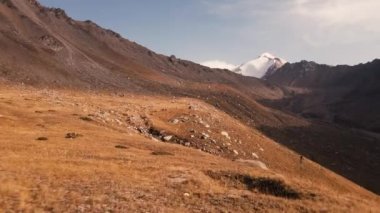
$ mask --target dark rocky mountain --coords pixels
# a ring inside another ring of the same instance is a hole
[[[318,119],[354,128],[362,129],[374,132],[380,133],[380,60],[377,59],[371,62],[354,66],[349,66],[343,65],[335,66],[321,65],[314,62],[303,61],[298,63],[291,64],[287,64],[271,75],[267,77],[268,82],[283,87],[286,94],[286,98],[271,103],[276,107],[283,110],[287,110],[301,115],[308,118]]]

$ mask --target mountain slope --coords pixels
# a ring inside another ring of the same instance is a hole
[[[277,85],[283,86],[287,89],[288,96],[277,104],[279,107],[305,116],[319,119],[330,122],[335,123],[354,128],[364,129],[370,131],[380,133],[380,84],[380,60],[375,60],[371,62],[354,66],[334,66],[320,65],[313,62],[303,62],[292,64],[288,64],[272,75],[267,77],[268,81]]]
[[[380,174],[380,160],[379,156],[380,150],[379,142],[380,138],[379,129],[380,101],[380,60],[375,60],[369,63],[352,66],[330,66],[304,61],[293,64],[287,64],[266,79],[269,82],[282,87],[285,95],[283,99],[273,100],[261,100],[266,105],[284,111],[296,114],[313,121],[313,128],[287,128],[283,131],[265,127],[262,128],[275,139],[322,164],[339,173],[349,177],[365,186],[379,193],[380,187],[375,181]],[[328,155],[335,156],[332,160],[326,159]],[[287,139],[292,135],[292,141]],[[329,126],[337,128],[325,128]]]
[[[163,144],[158,146],[165,149],[179,150],[180,155],[188,151],[188,146],[210,154],[206,154],[190,149],[198,161],[189,165],[190,157],[180,160],[177,166],[182,168],[181,173],[197,165],[195,172],[204,174],[204,170],[212,170],[212,166],[203,168],[203,163],[215,158],[215,164],[225,165],[229,168],[243,164],[242,172],[250,173],[253,166],[258,174],[268,174],[257,168],[256,158],[252,153],[259,155],[260,161],[269,167],[271,175],[288,177],[296,182],[295,186],[300,186],[302,192],[310,195],[310,191],[328,189],[321,194],[319,198],[331,200],[323,195],[336,190],[348,199],[352,191],[356,200],[371,200],[377,198],[373,194],[329,171],[318,177],[321,167],[305,158],[305,168],[300,168],[299,155],[281,146],[277,142],[293,147],[268,133],[267,129],[283,134],[287,128],[305,128],[315,134],[313,123],[300,117],[264,106],[258,101],[265,100],[281,100],[288,91],[256,78],[245,77],[225,70],[212,69],[187,61],[154,53],[146,48],[123,38],[115,32],[103,29],[90,21],[74,21],[61,10],[43,7],[33,0],[23,1],[9,0],[0,2],[0,83],[15,86],[14,92],[5,89],[7,96],[2,98],[2,132],[12,131],[10,135],[2,135],[1,143],[4,148],[9,172],[3,178],[21,188],[20,192],[3,190],[7,197],[20,196],[33,187],[32,183],[22,184],[19,179],[32,176],[37,178],[42,173],[46,179],[55,179],[49,172],[49,163],[41,167],[33,164],[35,170],[12,171],[30,164],[29,157],[40,159],[45,162],[66,163],[68,171],[71,164],[82,165],[70,173],[74,178],[64,176],[63,181],[71,180],[85,183],[85,179],[76,176],[74,172],[84,168],[89,157],[94,156],[94,168],[99,161],[111,164],[110,170],[102,170],[104,175],[110,172],[115,176],[108,179],[109,183],[123,180],[117,174],[119,163],[125,171],[124,163],[131,162],[121,154],[115,157],[113,151],[100,152],[103,141],[110,141],[115,147],[118,143],[142,147],[142,156],[132,171],[141,174],[138,165],[147,158],[153,162],[157,159],[145,154],[156,145],[146,147],[144,142],[161,141],[167,136],[173,136],[167,141],[178,145]],[[375,181],[378,174],[368,172],[370,168],[354,165],[351,173],[342,173],[347,177],[372,190],[377,190],[375,182],[365,183],[366,176]],[[60,153],[61,160],[51,156],[34,156],[43,150],[43,144],[27,145],[31,141],[48,134],[50,153],[66,148],[66,152]],[[365,143],[368,139],[349,132],[343,137],[332,127],[326,125],[324,132],[332,131],[339,143],[331,143],[331,150],[341,148],[344,138],[355,138]],[[73,131],[85,132],[84,143],[73,147],[66,147],[63,135]],[[165,197],[165,187],[161,187],[159,192],[148,191],[158,183],[152,180],[155,174],[149,174],[145,181],[155,184],[149,187],[140,182],[148,192],[147,196],[158,195]],[[320,151],[314,160],[327,166],[336,159]],[[211,195],[200,194],[205,197],[210,196],[209,201],[218,198],[218,190],[222,189],[222,202],[231,188],[222,188],[218,185]],[[31,155],[19,162],[13,153],[24,152],[18,147],[29,147]],[[314,203],[313,199],[305,199],[296,202],[294,209],[299,209],[307,203]],[[228,177],[228,173],[207,173],[216,179]],[[30,85],[40,89],[41,95],[28,93]],[[302,187],[303,181],[318,182],[317,190],[310,185]],[[285,209],[289,202],[283,198],[274,198],[284,203],[276,209]],[[250,205],[256,194],[248,191],[251,199],[243,201],[243,205]],[[76,100],[69,99],[65,101],[59,97],[80,95]],[[358,158],[374,147],[367,146],[359,153]],[[304,145],[306,149],[318,145],[318,143],[298,143]],[[258,194],[265,197],[270,207],[275,201],[266,195]],[[201,190],[207,191],[207,183],[200,182]],[[167,158],[162,165],[178,163]],[[69,161],[72,151],[77,158],[75,162]],[[244,196],[245,190],[238,187],[238,195]],[[188,181],[192,190],[198,188],[192,181]],[[18,180],[8,179],[14,171]],[[65,187],[77,188],[75,184],[65,183]],[[186,98],[186,102],[178,105],[175,101]],[[90,178],[91,186],[96,186],[97,180]],[[292,133],[284,138],[290,139],[299,134]],[[28,199],[44,199],[32,194]],[[175,195],[186,193],[175,188]],[[39,192],[43,191],[50,186],[42,185]],[[171,125],[181,121],[181,128]],[[279,140],[273,141],[261,132]],[[55,190],[61,187],[49,182]],[[362,179],[352,178],[357,174],[362,175]],[[21,100],[16,91],[23,91]],[[85,184],[78,187],[87,192]],[[316,137],[310,140],[316,142],[322,138]],[[350,162],[357,158],[341,159]],[[132,115],[128,115],[129,109],[134,109]],[[19,139],[17,132],[25,133]],[[305,177],[299,178],[300,169],[302,173]],[[127,155],[134,156],[133,149]],[[340,172],[340,168],[328,167]],[[46,95],[50,98],[40,102]],[[74,152],[79,147],[82,153]],[[103,188],[107,193],[111,193],[109,189]],[[323,206],[323,200],[316,208]],[[194,130],[198,134],[191,137]],[[3,205],[9,203],[1,199]],[[325,134],[326,139],[332,135]],[[20,143],[11,144],[13,140]],[[87,145],[91,151],[86,152]],[[95,173],[89,172],[91,178]],[[141,102],[135,103],[135,98]],[[90,144],[95,141],[94,147]],[[123,194],[122,190],[116,193]]]
[[[75,21],[68,17],[62,10],[43,7],[34,1],[9,1],[12,6],[1,4],[1,46],[7,54],[3,54],[2,63],[3,77],[32,84],[53,83],[60,85],[81,87],[85,85],[93,87],[101,87],[105,85],[133,90],[137,88],[148,91],[155,91],[160,88],[140,88],[147,81],[179,87],[191,83],[228,83],[232,84],[238,81],[245,82],[243,86],[267,90],[263,83],[253,80],[244,80],[241,76],[232,74],[226,71],[209,69],[191,62],[178,59],[173,56],[169,57],[157,54],[135,43],[123,38],[115,32],[103,29],[90,21]],[[13,69],[16,63],[11,63],[18,58],[17,69]]]
[[[0,209],[7,211],[81,211],[89,212],[118,211],[139,212],[143,211],[184,212],[218,212],[226,210],[236,212],[263,211],[318,211],[322,210],[338,212],[357,211],[375,211],[380,208],[376,196],[339,176],[306,159],[300,164],[298,155],[277,144],[257,131],[247,127],[242,123],[214,107],[197,99],[149,96],[145,95],[121,96],[106,92],[101,93],[66,89],[54,90],[42,90],[27,86],[6,86],[2,83],[0,87],[0,131],[7,134],[0,134]],[[197,150],[178,140],[189,140],[190,146],[201,145]],[[207,132],[210,138],[202,139],[202,132]],[[172,139],[159,138],[157,134],[164,134]],[[230,149],[238,149],[239,154],[229,153]],[[228,132],[229,139],[220,133],[221,130]],[[215,149],[223,151],[212,154]],[[253,156],[250,152],[255,152],[257,156]],[[205,127],[206,121],[210,128]],[[157,132],[150,129],[161,130]]]

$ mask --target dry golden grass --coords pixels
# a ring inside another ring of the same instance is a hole
[[[298,155],[275,143],[256,131],[245,126],[226,114],[204,103],[189,99],[174,100],[163,97],[143,97],[131,96],[120,97],[109,94],[99,94],[69,91],[60,91],[38,90],[31,88],[0,86],[0,212],[24,211],[25,212],[61,211],[98,212],[110,211],[121,212],[224,212],[287,211],[374,212],[380,209],[377,196],[326,170],[308,160],[299,168]],[[244,141],[240,148],[244,150],[255,150],[259,144],[264,150],[260,155],[260,160],[266,163],[270,170],[264,170],[231,160],[234,158],[228,155],[221,157],[205,153],[195,149],[174,144],[158,142],[139,133],[133,126],[144,125],[140,118],[146,116],[151,124],[159,128],[169,130],[174,134],[184,138],[188,137],[187,129],[192,128],[201,131],[202,127],[197,124],[186,124],[172,125],[168,121],[177,115],[189,113],[189,102],[198,108],[191,112],[201,117],[211,125],[211,136],[222,129],[229,132],[232,137],[241,137]],[[207,175],[208,170],[215,173],[248,175],[254,178],[266,178],[270,180],[279,180],[301,195],[299,199],[288,199],[271,195],[242,185],[237,187],[227,181],[220,181]],[[72,139],[65,138],[67,133],[77,133],[79,137]],[[126,122],[127,118],[132,118],[132,122]],[[44,136],[48,140],[37,140]],[[80,119],[87,116],[92,119]]]

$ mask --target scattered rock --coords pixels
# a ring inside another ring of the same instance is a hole
[[[239,155],[239,152],[237,150],[233,150],[233,152],[235,155]]]
[[[127,149],[129,148],[123,145],[116,145],[115,148],[120,149]]]
[[[169,136],[165,136],[164,135],[163,140],[167,142],[171,140],[173,137],[172,135],[167,135]]]
[[[170,55],[172,56],[168,57],[169,61],[174,64],[175,62],[176,64],[177,59],[175,55]]]
[[[255,153],[250,154],[252,155],[252,157],[256,158],[254,159],[259,159],[259,156]]]
[[[190,197],[190,195],[191,194],[187,193],[182,194],[186,197]]]
[[[148,130],[146,128],[142,127],[138,127],[137,129],[140,133],[144,134],[148,132]],[[158,132],[158,134],[159,134],[159,133]]]
[[[173,124],[178,124],[179,122],[179,120],[178,119],[174,119],[170,122]]]
[[[188,121],[190,118],[188,116],[184,116],[180,118],[184,121]]]
[[[39,137],[35,140],[44,141],[48,140],[48,138],[46,137]]]
[[[82,120],[85,121],[92,121],[94,120],[86,116],[83,116],[79,118]]]
[[[201,138],[202,139],[208,139],[210,136],[206,133],[202,133]]]
[[[166,155],[173,156],[174,154],[164,151],[155,151],[150,154],[155,155]]]
[[[70,139],[74,139],[78,137],[83,136],[81,135],[73,132],[71,133],[67,133],[65,137],[65,138]]]
[[[226,137],[228,139],[230,139],[230,137],[228,133],[229,132],[223,131],[222,130],[221,135],[222,135]]]

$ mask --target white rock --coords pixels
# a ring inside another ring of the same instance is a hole
[[[229,132],[223,131],[220,133],[228,139],[230,139],[230,137],[228,133]]]
[[[174,137],[172,135],[168,135],[168,136],[163,137],[164,141],[169,141]]]
[[[256,153],[252,153],[252,157],[257,158],[255,159],[259,159],[259,157]]]
[[[237,150],[233,150],[233,151],[235,155],[239,155],[239,152]]]
[[[204,133],[202,133],[201,139],[208,139],[210,136],[208,134]]]
[[[173,124],[178,124],[179,122],[179,120],[178,119],[174,119],[170,122]]]

